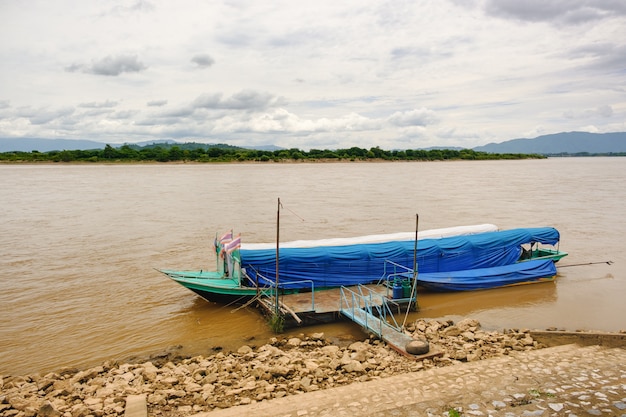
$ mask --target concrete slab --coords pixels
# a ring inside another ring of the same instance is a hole
[[[147,417],[147,404],[145,395],[129,395],[126,400],[125,417]]]

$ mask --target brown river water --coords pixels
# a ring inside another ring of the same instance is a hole
[[[555,226],[561,233],[561,248],[570,254],[559,263],[559,276],[555,282],[468,293],[418,294],[421,310],[408,318],[477,318],[485,328],[556,328],[616,331],[626,328],[626,219],[626,158],[556,158],[545,160],[407,163],[366,163],[114,165],[0,165],[0,281],[0,375],[53,371],[65,366],[83,367],[160,352],[171,346],[182,345],[184,354],[207,354],[217,346],[232,350],[244,344],[261,345],[273,336],[260,313],[253,308],[238,308],[208,303],[153,269],[213,269],[212,241],[216,234],[232,229],[248,242],[275,242],[277,199],[282,201],[280,237],[282,241],[415,231],[415,214],[419,214],[419,230],[492,222],[501,228]],[[364,338],[364,333],[350,322],[294,330],[287,334],[322,331],[331,338]]]

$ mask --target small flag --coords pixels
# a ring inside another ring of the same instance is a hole
[[[231,253],[235,250],[241,247],[241,237],[240,235],[236,238],[229,242],[224,245],[224,249],[227,253]]]
[[[224,243],[225,241],[229,241],[233,239],[233,236],[232,231],[230,231],[226,233],[221,237],[220,238],[220,243]]]

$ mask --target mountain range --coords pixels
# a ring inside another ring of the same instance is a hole
[[[601,134],[597,133],[579,132],[565,132],[540,136],[533,139],[529,139],[523,138],[510,140],[500,143],[491,143],[486,145],[473,148],[476,151],[491,153],[534,153],[548,155],[562,154],[565,153],[570,154],[589,153],[591,154],[622,153],[626,152],[626,132],[605,133]]]
[[[498,143],[492,143],[471,148],[476,151],[491,153],[514,153],[554,155],[563,154],[577,154],[584,153],[593,154],[626,153],[626,132],[604,133],[569,132],[545,135],[530,139],[526,138],[514,139]],[[53,139],[35,138],[0,138],[0,152],[11,152],[15,151],[28,152],[35,150],[41,152],[46,152],[58,150],[79,150],[102,149],[107,145],[104,143],[87,140]],[[165,143],[173,144],[178,143],[185,143],[171,140],[153,140],[132,145],[144,146]],[[282,148],[272,145],[266,145],[255,147],[249,146],[245,147],[262,150],[277,150]],[[444,149],[447,147],[437,147],[437,149]]]

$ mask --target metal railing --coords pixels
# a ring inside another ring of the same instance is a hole
[[[255,272],[257,279],[256,283],[246,272],[246,276],[253,286],[257,286],[259,289],[261,294],[276,301],[277,292],[275,282],[261,274],[258,270],[251,268]],[[313,280],[299,280],[295,281],[280,281],[278,289],[289,289],[288,287],[295,284],[301,284],[308,283],[310,284],[311,304],[311,311],[315,311],[315,286]],[[262,280],[267,285],[261,286],[258,285],[258,281]],[[307,285],[306,289],[308,292],[309,288]],[[302,287],[297,289],[303,289]]]
[[[400,333],[401,329],[391,311],[386,301],[384,296],[374,292],[368,288],[362,285],[358,285],[355,290],[345,287],[341,287],[340,292],[340,311],[343,312],[355,321],[360,322],[367,329],[373,332],[379,337],[383,336],[383,325],[387,325]],[[356,318],[363,316],[362,321]],[[380,297],[380,301],[375,299]]]
[[[392,281],[397,277],[401,277],[407,279],[412,279],[413,269],[397,263],[393,261],[389,260],[385,260],[383,271],[383,274],[378,283],[380,284],[385,281],[387,282]],[[388,269],[392,269],[392,272],[388,272]]]

